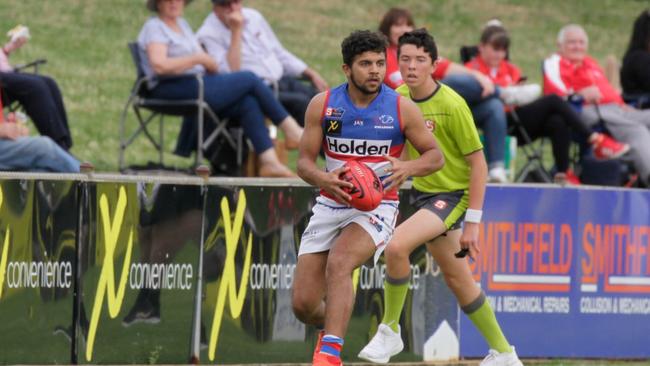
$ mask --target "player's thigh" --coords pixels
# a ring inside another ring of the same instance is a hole
[[[292,289],[292,299],[294,306],[309,307],[315,307],[319,306],[326,293],[325,272],[327,262],[328,252],[321,252],[319,253],[313,253],[303,254],[299,256],[295,270]]]
[[[425,209],[420,209],[396,228],[394,235],[386,250],[386,255],[408,255],[417,247],[443,234],[447,229],[445,224],[441,218],[429,210]]]
[[[467,258],[456,258],[454,254],[460,250],[460,237],[462,233],[461,229],[449,231],[444,235],[437,238],[427,244],[427,249],[438,265],[449,287],[456,296],[460,305],[463,306],[472,302],[479,294],[480,290],[476,285],[471,272]]]
[[[327,277],[347,274],[351,274],[353,270],[365,263],[372,257],[376,249],[376,244],[371,235],[359,224],[352,222],[345,227],[337,238],[329,254],[327,264]]]

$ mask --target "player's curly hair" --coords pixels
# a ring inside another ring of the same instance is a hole
[[[344,65],[352,66],[355,57],[363,53],[368,51],[386,54],[387,41],[385,37],[380,33],[367,30],[357,30],[352,33],[341,42],[341,49]]]
[[[434,38],[428,33],[426,29],[422,28],[413,31],[404,33],[398,40],[398,58],[399,58],[401,47],[406,44],[410,44],[415,46],[418,48],[423,48],[430,56],[433,62],[437,61],[438,56],[438,52],[436,44]]]

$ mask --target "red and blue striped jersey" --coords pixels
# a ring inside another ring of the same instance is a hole
[[[389,155],[398,159],[406,142],[400,115],[400,95],[382,83],[380,91],[374,100],[366,108],[360,108],[354,105],[348,93],[348,84],[344,83],[336,88],[328,90],[321,118],[321,122],[324,134],[323,147],[325,154],[327,172],[341,167],[346,161],[355,160],[363,162],[373,169],[382,180],[388,176],[382,169],[390,163],[383,157]],[[384,194],[384,200],[398,200],[397,191],[393,190]],[[328,196],[322,190],[323,195]]]

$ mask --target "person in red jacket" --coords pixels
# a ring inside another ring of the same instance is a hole
[[[570,24],[561,29],[557,38],[558,52],[546,59],[543,64],[544,76],[544,94],[554,94],[574,100],[582,100],[581,119],[589,126],[594,126],[602,120],[605,126],[614,137],[630,146],[630,157],[638,173],[641,183],[647,185],[650,181],[650,110],[637,110],[626,105],[620,95],[606,78],[602,68],[594,59],[587,54],[588,48],[588,38],[586,32],[580,25]]]
[[[601,159],[610,159],[620,157],[629,150],[629,146],[618,142],[605,134],[594,132],[581,120],[579,116],[568,103],[556,95],[547,95],[523,105],[507,108],[515,112],[507,114],[508,124],[515,124],[514,115],[518,116],[526,132],[533,140],[542,137],[550,137],[557,171],[555,178],[556,182],[564,183],[579,184],[579,180],[569,168],[569,151],[571,140],[571,131],[577,132],[591,143],[595,157]],[[510,42],[509,35],[505,28],[500,25],[490,25],[485,28],[481,36],[478,55],[464,65],[468,68],[478,71],[491,78],[494,83],[504,91],[514,87],[521,89],[523,82],[520,69],[506,59]],[[523,136],[516,130],[518,141],[525,144]],[[526,84],[530,87],[535,87],[539,91],[539,86],[535,84]]]

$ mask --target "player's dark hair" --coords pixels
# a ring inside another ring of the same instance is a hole
[[[352,66],[355,57],[366,52],[386,53],[387,41],[385,37],[380,33],[367,30],[357,30],[352,33],[341,42],[341,49],[344,65]]]
[[[415,23],[411,13],[408,9],[394,7],[394,8],[389,9],[382,19],[379,26],[379,31],[387,37],[391,36],[390,35],[390,28],[394,25],[405,23],[411,27],[415,27]]]
[[[415,46],[418,48],[422,48],[430,55],[432,62],[436,61],[438,57],[438,52],[436,44],[434,38],[428,33],[426,29],[421,28],[410,32],[407,32],[400,37],[398,41],[398,59],[400,54],[401,48],[403,45],[410,44]]]

